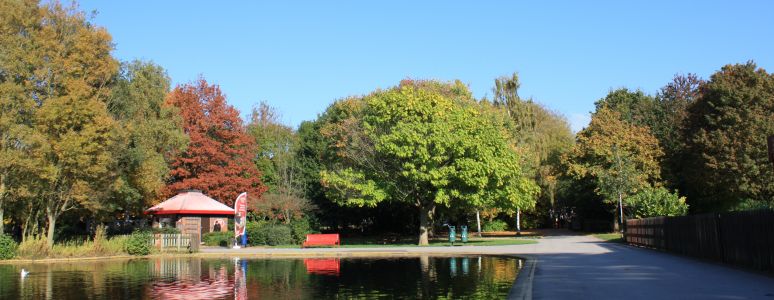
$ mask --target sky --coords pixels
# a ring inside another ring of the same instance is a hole
[[[295,127],[303,121],[314,119],[336,100],[349,96],[366,94],[378,88],[389,88],[405,78],[451,81],[457,79],[468,84],[475,97],[491,96],[495,78],[517,72],[521,81],[520,97],[532,99],[564,115],[575,132],[587,125],[596,100],[602,98],[612,89],[626,87],[654,94],[678,73],[694,73],[705,79],[726,64],[743,63],[751,59],[770,72],[774,67],[774,1],[380,1],[108,1],[91,0],[79,2],[82,11],[98,11],[92,22],[108,29],[115,44],[114,56],[124,61],[137,59],[151,61],[165,68],[175,84],[188,83],[202,76],[209,82],[220,85],[228,100],[246,119],[254,105],[264,100],[280,111],[284,123]]]

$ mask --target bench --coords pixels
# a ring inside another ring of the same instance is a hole
[[[340,241],[339,234],[306,234],[306,241],[302,244],[302,248],[310,246],[323,246],[327,245],[336,246],[340,246]]]

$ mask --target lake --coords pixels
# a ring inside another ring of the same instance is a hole
[[[49,263],[0,265],[0,299],[186,299],[313,299],[352,298],[408,299],[415,298],[489,298],[502,299],[506,297],[524,261],[517,258],[501,256],[466,256],[456,257],[418,256],[414,257],[351,258],[259,259],[180,257],[176,258],[149,258],[126,260],[82,261],[69,263]],[[30,273],[23,279],[20,275],[22,267]]]

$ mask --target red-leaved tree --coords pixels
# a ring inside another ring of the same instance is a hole
[[[256,148],[254,139],[247,134],[237,110],[228,104],[218,85],[210,85],[201,77],[197,82],[177,86],[168,96],[167,102],[178,108],[183,118],[184,132],[189,136],[190,140],[187,150],[177,155],[171,167],[170,182],[167,186],[165,194],[171,196],[184,189],[199,189],[209,196],[230,206],[241,192],[247,192],[250,198],[259,198],[266,188],[261,181],[261,174],[252,161],[253,152]]]

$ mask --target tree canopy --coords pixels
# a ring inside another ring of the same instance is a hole
[[[522,174],[518,154],[509,143],[504,129],[487,119],[484,113],[470,97],[468,92],[457,85],[434,82],[415,82],[411,81],[389,90],[375,92],[363,98],[358,118],[345,120],[350,131],[343,136],[347,142],[339,144],[346,153],[358,153],[344,156],[343,162],[323,171],[322,180],[329,196],[344,205],[373,206],[382,201],[396,201],[415,206],[420,210],[420,223],[419,244],[428,244],[428,226],[436,207],[460,204],[497,206],[506,209],[533,206],[537,186]]]

